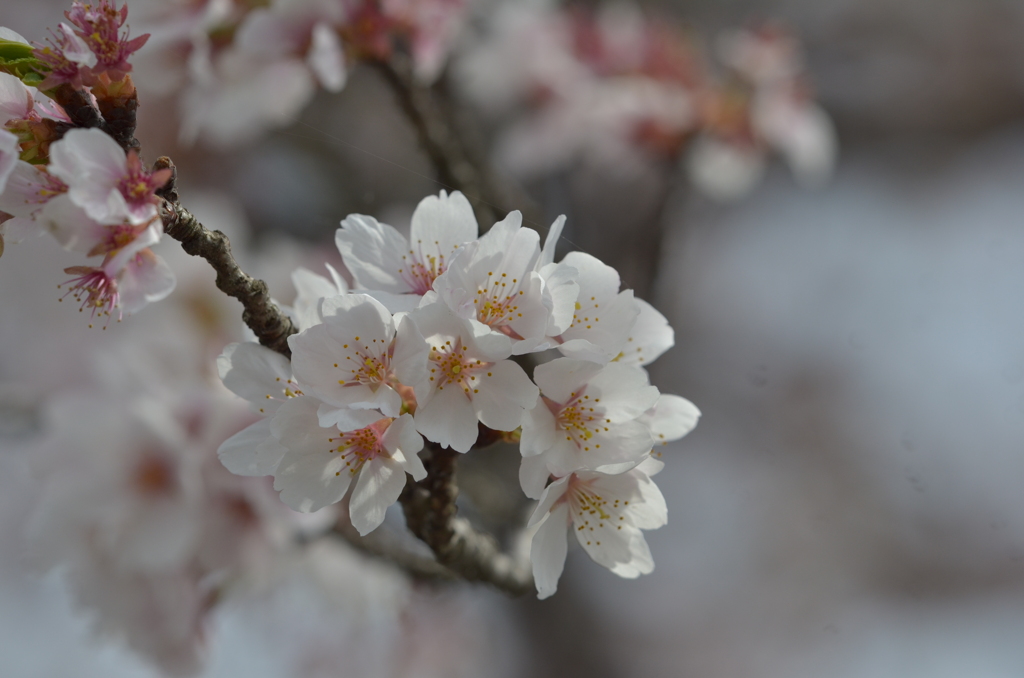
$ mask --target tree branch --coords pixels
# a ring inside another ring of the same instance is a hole
[[[467,580],[489,583],[512,595],[522,595],[535,590],[532,574],[527,566],[502,552],[494,538],[473,528],[468,520],[457,516],[456,500],[458,492],[455,476],[455,460],[458,453],[429,441],[421,457],[429,475],[418,483],[409,479],[400,499],[409,529],[432,549],[439,562]]]
[[[240,269],[232,256],[228,237],[219,231],[209,231],[189,212],[179,204],[174,174],[158,193],[163,199],[159,207],[165,234],[181,242],[183,248],[188,254],[201,257],[208,261],[217,273],[216,284],[219,289],[240,301],[244,308],[242,319],[255,333],[261,344],[289,358],[291,354],[286,339],[297,330],[290,318],[271,300],[266,282],[251,277]],[[169,168],[173,170],[175,165],[165,156],[158,159],[155,165],[156,169]]]
[[[421,145],[434,165],[439,181],[462,192],[470,202],[482,227],[487,228],[497,220],[499,207],[492,204],[494,195],[488,179],[479,169],[480,163],[474,163],[446,116],[446,112],[429,89],[422,86],[415,81],[410,60],[405,54],[397,53],[388,61],[371,61],[395,94],[401,108],[416,130]]]

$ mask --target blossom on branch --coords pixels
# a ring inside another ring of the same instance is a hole
[[[632,578],[654,571],[653,559],[641,530],[661,528],[667,521],[667,509],[663,495],[647,474],[637,468],[623,474],[613,475],[584,471],[574,473],[558,480],[545,489],[529,522],[530,526],[538,526],[532,541],[530,555],[539,598],[546,598],[555,593],[567,552],[567,529],[571,529],[580,544],[592,559],[621,577]]]

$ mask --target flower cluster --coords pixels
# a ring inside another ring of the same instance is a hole
[[[34,71],[15,74],[0,69],[0,235],[18,239],[35,230],[48,231],[64,248],[100,258],[96,264],[66,268],[68,292],[92,316],[110,316],[136,311],[150,302],[164,298],[174,289],[174,275],[150,248],[160,240],[164,228],[158,214],[156,192],[170,178],[170,170],[147,171],[134,148],[126,152],[115,139],[97,127],[76,128],[66,110],[37,88],[24,82]],[[74,28],[61,23],[62,46],[35,50],[37,67],[48,74],[39,87],[92,85],[79,93],[103,109],[135,95],[126,58],[144,43],[146,35],[129,41],[120,31],[126,14],[104,1],[92,6],[76,2],[67,14]],[[5,28],[0,38],[17,49],[29,50],[27,40]],[[56,67],[57,55],[76,66],[73,75]],[[16,70],[5,62],[8,71]]]
[[[182,89],[182,138],[189,142],[201,137],[210,142],[223,145],[243,141],[268,128],[283,125],[294,119],[320,86],[328,92],[341,91],[354,62],[388,60],[399,44],[409,51],[416,76],[427,84],[438,77],[464,20],[467,0],[275,0],[266,3],[166,2],[160,0],[140,9],[141,22],[150,27],[154,37],[142,55],[140,67],[147,77],[142,80],[148,88],[164,93]]]
[[[814,184],[829,176],[837,148],[832,123],[813,99],[796,39],[782,28],[767,25],[724,35],[716,47],[724,72],[715,74],[690,37],[667,21],[648,17],[632,4],[606,3],[593,10],[579,8],[559,9],[534,4],[509,6],[495,16],[491,35],[460,63],[467,94],[482,107],[496,114],[512,109],[523,111],[509,122],[496,152],[500,161],[521,176],[537,175],[580,161],[600,167],[625,168],[655,161],[683,162],[692,181],[708,195],[724,200],[747,193],[762,175],[768,152],[778,152],[788,161],[800,183]]]
[[[554,593],[566,552],[568,526],[594,560],[627,578],[651,571],[653,564],[641,531],[662,526],[666,518],[664,499],[649,478],[661,465],[652,455],[653,446],[684,436],[695,424],[700,413],[684,398],[659,394],[643,368],[673,345],[673,331],[662,314],[621,287],[618,273],[590,255],[574,251],[556,263],[555,250],[565,218],[555,221],[542,247],[537,232],[523,227],[520,213],[514,211],[480,237],[471,206],[462,193],[442,194],[423,199],[413,214],[409,238],[368,216],[350,215],[336,233],[336,243],[356,285],[354,291],[336,274],[331,281],[304,270],[293,278],[300,293],[293,312],[301,331],[289,339],[292,361],[254,343],[229,345],[217,363],[225,386],[249,401],[264,418],[225,442],[219,453],[228,469],[243,475],[273,475],[283,502],[298,511],[314,511],[349,496],[352,525],[363,535],[378,527],[406,484],[406,472],[416,481],[427,475],[417,455],[425,441],[465,454],[476,444],[481,427],[503,432],[521,431],[521,485],[527,496],[541,501],[530,523],[538,525],[531,556],[540,597]],[[514,358],[555,349],[563,355],[536,367],[531,378]]]

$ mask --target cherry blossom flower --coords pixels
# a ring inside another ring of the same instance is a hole
[[[468,200],[458,190],[448,194],[442,190],[438,196],[429,196],[421,201],[413,213],[409,239],[403,236],[391,226],[377,222],[372,216],[352,215],[345,219],[336,234],[336,243],[346,265],[360,287],[397,294],[413,294],[421,296],[432,289],[435,280],[446,271],[456,252],[463,244],[476,239],[478,234],[478,225]]]
[[[289,338],[294,374],[306,393],[313,395],[323,401],[320,418],[321,425],[352,425],[361,415],[358,410],[379,409],[386,417],[398,417],[404,401],[398,391],[402,384],[410,386],[425,379],[427,346],[414,324],[405,318],[396,324],[391,314],[382,304],[371,297],[359,293],[322,299],[321,308],[323,322]]]
[[[45,79],[40,84],[43,89],[50,89],[65,83],[70,84],[78,90],[84,86],[84,80],[90,68],[97,64],[97,57],[90,49],[88,44],[75,32],[73,28],[62,22],[56,32],[51,31],[51,37],[47,46],[37,46],[33,53],[49,70]]]
[[[529,522],[530,527],[538,526],[531,545],[530,556],[539,599],[543,599],[555,594],[567,552],[567,529],[571,527],[580,544],[593,560],[621,577],[632,578],[652,572],[655,564],[641,530],[656,529],[667,523],[667,509],[663,495],[647,474],[637,468],[626,473],[614,475],[585,471],[576,472],[559,479],[545,489]]]
[[[517,210],[496,224],[481,238],[463,246],[446,272],[434,281],[434,291],[458,315],[470,321],[478,344],[486,350],[519,354],[533,351],[545,338],[551,314],[550,301],[545,305],[543,277],[535,271],[540,252],[539,237],[535,230],[521,228],[522,215]]]
[[[68,185],[68,195],[72,202],[83,209],[91,219],[104,224],[117,224],[126,219],[133,224],[147,223],[157,216],[156,206],[160,199],[154,194],[170,178],[171,170],[163,169],[150,173],[142,165],[137,153],[133,150],[127,153],[108,135],[97,129],[72,129],[58,142],[51,146],[49,172]]]
[[[285,401],[302,395],[301,389],[293,377],[289,360],[270,349],[253,342],[229,344],[217,360],[218,373],[226,388],[249,402],[253,410],[262,415],[260,419],[222,443],[217,453],[225,467],[233,473],[246,476],[272,476],[286,451],[271,434],[270,418]]]
[[[534,370],[534,379],[540,389],[541,397],[536,406],[526,412],[522,424],[521,451],[525,460],[521,476],[524,492],[533,499],[539,495],[549,474],[559,477],[580,469],[616,472],[635,465],[644,459],[653,446],[650,429],[638,419],[658,401],[659,393],[649,382],[643,370],[613,363],[607,365],[564,358],[560,358],[539,366]]]
[[[159,242],[163,227],[159,220],[150,225],[139,227],[126,224],[120,226],[97,226],[70,202],[59,197],[47,204],[38,218],[56,234],[64,228],[70,244],[88,246],[98,235],[98,241],[93,244],[89,254],[103,254],[103,261],[97,266],[72,266],[64,270],[74,279],[65,284],[69,289],[68,294],[81,304],[80,310],[89,309],[92,317],[97,313],[110,316],[117,310],[119,314],[135,312],[147,304],[163,299],[173,291],[175,283],[174,274],[165,261],[152,252],[151,247]],[[76,234],[83,234],[87,237],[80,241]]]
[[[636,304],[631,290],[619,291],[620,281],[617,271],[589,254],[571,251],[562,262],[576,270],[579,291],[570,326],[555,338],[561,353],[568,357],[606,363],[620,354],[627,343],[642,308]]]
[[[149,35],[145,34],[130,40],[127,34],[121,35],[121,29],[127,17],[128,8],[125,4],[119,10],[108,0],[98,0],[98,2],[84,4],[78,1],[74,2],[71,9],[64,14],[75,28],[75,33],[85,44],[94,56],[95,63],[82,63],[89,68],[92,78],[104,72],[114,81],[121,80],[132,68],[127,59],[147,42]]]
[[[48,172],[46,167],[18,160],[12,165],[5,188],[0,188],[0,210],[14,216],[30,220],[34,219],[45,204],[55,197],[67,192],[67,185]],[[0,139],[4,139],[4,132],[0,129]]]
[[[377,411],[361,410],[356,417],[358,427],[321,427],[317,416],[318,400],[310,397],[299,397],[282,404],[271,420],[271,427],[275,437],[287,451],[274,472],[274,487],[281,492],[282,501],[295,510],[303,512],[315,511],[342,500],[354,479],[355,483],[349,504],[349,513],[354,527],[364,535],[377,528],[384,518],[387,507],[396,502],[404,486],[406,471],[416,480],[424,479],[426,472],[417,454],[423,445],[422,437],[417,433],[411,415],[404,414],[397,418],[384,417]]]
[[[477,342],[469,322],[456,316],[444,303],[431,303],[417,310],[410,317],[416,324],[430,348],[427,377],[414,385],[417,402],[415,420],[417,429],[430,440],[460,452],[467,452],[477,439],[478,421],[495,430],[510,431],[521,425],[524,410],[534,407],[539,391],[519,366],[506,358],[509,352],[497,353],[486,352]]]

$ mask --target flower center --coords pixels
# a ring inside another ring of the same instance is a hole
[[[332,437],[327,440],[333,445],[329,453],[338,453],[345,462],[344,470],[353,476],[357,474],[366,462],[375,458],[382,453],[386,451],[381,441],[384,433],[394,420],[390,418],[383,418],[368,426],[359,430],[343,433],[336,437]],[[335,475],[339,476],[342,471],[338,470]]]
[[[460,386],[467,395],[478,392],[477,386],[480,378],[476,373],[488,368],[492,364],[467,356],[467,348],[462,343],[461,339],[456,338],[454,345],[450,339],[441,346],[431,346],[429,357],[430,365],[430,381],[436,383],[438,390],[443,390],[445,386],[454,385]]]
[[[590,451],[592,444],[595,449],[600,449],[600,443],[595,443],[591,440],[597,433],[609,430],[606,424],[611,422],[605,418],[603,409],[599,404],[601,398],[592,398],[586,394],[585,386],[572,393],[569,400],[563,404],[556,403],[545,397],[545,401],[549,408],[555,416],[557,427],[565,433],[566,439],[574,443],[585,451]]]
[[[522,317],[518,304],[518,298],[525,293],[519,289],[518,279],[513,277],[510,281],[506,272],[497,275],[493,272],[488,272],[488,278],[486,283],[477,289],[474,303],[477,309],[479,321],[492,327],[497,327],[509,324]]]
[[[71,285],[68,290],[61,299],[70,295],[80,304],[79,312],[83,312],[87,308],[91,310],[91,317],[95,317],[97,313],[110,317],[113,311],[119,304],[119,296],[116,280],[105,271],[99,268],[77,266],[64,269],[66,274],[78,276],[58,286]],[[122,316],[119,311],[118,320]]]
[[[415,294],[422,295],[431,290],[435,280],[446,271],[448,263],[444,254],[439,252],[432,254],[424,251],[422,241],[418,241],[415,249],[410,249],[407,255],[402,255],[403,267],[398,269],[398,273],[409,286]],[[434,241],[434,246],[439,246],[439,241]]]

